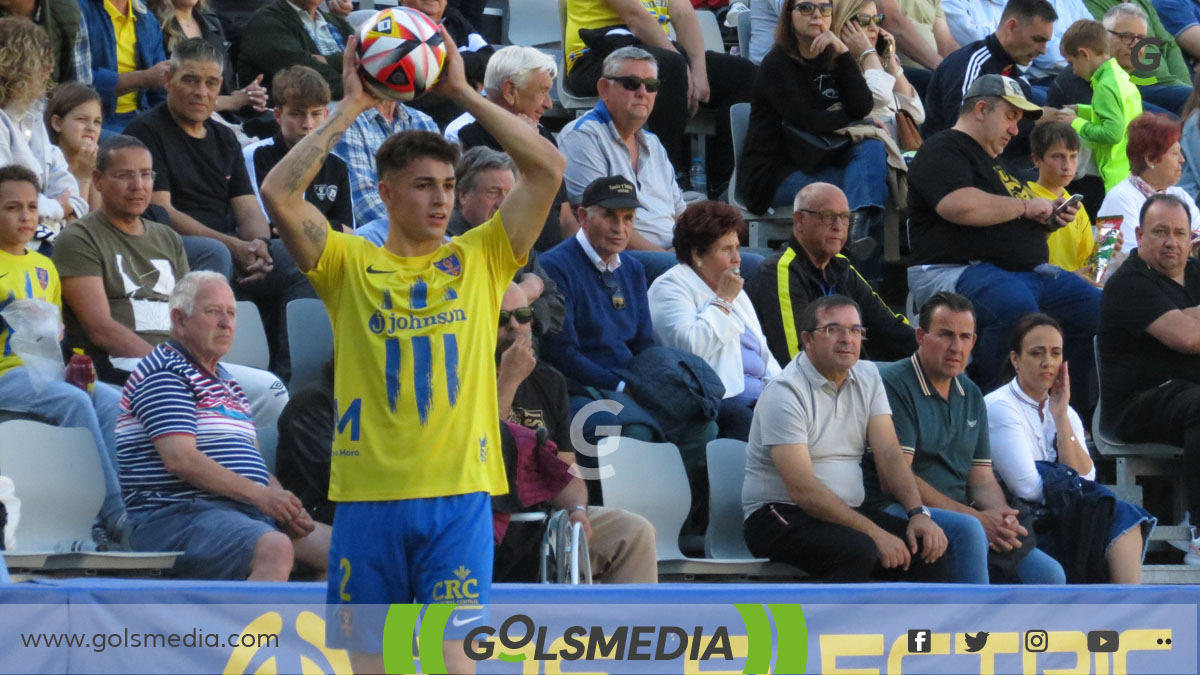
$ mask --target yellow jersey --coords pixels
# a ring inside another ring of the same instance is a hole
[[[579,34],[580,29],[594,29],[625,24],[619,15],[606,0],[566,0],[565,57],[568,72],[572,69],[577,59],[585,52],[586,46]],[[647,11],[652,14],[662,27],[665,34],[669,34],[668,28],[669,18],[668,0],[640,0]]]
[[[1072,223],[1051,233],[1048,239],[1049,263],[1065,270],[1073,272],[1086,265],[1096,245],[1092,224],[1085,208],[1081,204]],[[1035,197],[1054,200],[1059,197],[1043,186],[1031,180],[1027,186]],[[1072,195],[1064,191],[1061,196],[1069,199]]]
[[[61,288],[58,273],[50,258],[35,252],[29,252],[19,257],[0,249],[0,312],[14,300],[31,298],[43,300],[53,304],[61,309]],[[4,345],[0,354],[0,374],[23,364],[20,358],[11,350],[11,340],[13,332],[4,320],[0,318],[0,345]]]
[[[334,333],[336,427],[331,460],[330,499],[336,501],[379,501],[423,498],[482,492],[505,494],[507,486],[500,443],[495,360],[499,310],[503,295],[519,267],[498,212],[491,220],[440,246],[433,254],[419,257],[399,257],[360,237],[331,231],[317,265],[306,274],[328,310]]]

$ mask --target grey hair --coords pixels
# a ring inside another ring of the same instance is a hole
[[[185,62],[194,60],[198,61],[215,63],[224,69],[224,56],[210,43],[203,38],[190,38],[180,42],[173,47],[170,62],[170,68],[172,72],[180,70]]]
[[[532,47],[513,45],[496,51],[488,61],[484,76],[484,90],[491,96],[498,95],[505,82],[512,82],[518,88],[524,87],[536,72],[546,72],[552,80],[557,77],[558,69],[554,59],[540,50]]]
[[[224,275],[211,271],[191,271],[177,282],[169,297],[169,310],[180,310],[186,315],[190,317],[194,309],[196,295],[201,285],[207,282],[220,282],[228,286],[228,280]]]
[[[517,171],[516,166],[512,159],[506,154],[492,149],[486,146],[480,145],[467,150],[462,156],[455,169],[456,181],[455,193],[460,194],[468,193],[474,190],[483,174],[488,171],[506,169],[512,171],[515,177]]]
[[[649,52],[634,46],[627,46],[618,49],[609,54],[603,61],[602,77],[613,77],[618,76],[621,65],[628,61],[644,61],[649,63],[654,67],[656,78],[658,70],[656,58]]]
[[[1121,16],[1127,16],[1140,19],[1149,26],[1147,13],[1138,6],[1132,3],[1120,2],[1106,11],[1103,17],[1102,22],[1105,28],[1111,30],[1115,24],[1117,18]]]

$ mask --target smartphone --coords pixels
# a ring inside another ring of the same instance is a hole
[[[1082,196],[1079,194],[1075,194],[1062,204],[1056,207],[1046,222],[1046,226],[1056,229],[1059,227],[1056,223],[1057,217],[1072,207],[1078,205],[1082,202]]]
[[[877,41],[876,48],[877,53],[880,59],[886,67],[887,61],[891,55],[892,43],[880,37]]]

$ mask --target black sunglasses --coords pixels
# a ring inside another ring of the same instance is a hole
[[[810,15],[819,10],[821,16],[828,17],[832,15],[833,9],[833,4],[820,4],[809,2],[800,2],[793,6],[793,11],[797,11],[806,16]]]
[[[658,78],[639,78],[635,76],[628,75],[626,76],[620,76],[606,77],[604,78],[619,83],[626,91],[636,92],[640,87],[644,85],[648,93],[653,93],[658,92],[661,82]]]
[[[885,20],[885,14],[881,13],[876,15],[864,14],[858,14],[850,19],[855,22],[860,26],[865,28],[870,26],[873,22],[875,26],[882,26]]]
[[[508,324],[511,318],[515,318],[519,324],[526,324],[533,320],[534,314],[533,308],[528,306],[510,310],[500,310],[499,315],[499,325],[503,326]]]

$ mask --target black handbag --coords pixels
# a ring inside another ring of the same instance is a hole
[[[818,134],[803,130],[787,122],[782,122],[784,149],[788,157],[796,169],[806,173],[813,173],[828,166],[844,152],[850,148],[852,141],[849,136],[834,133]]]

